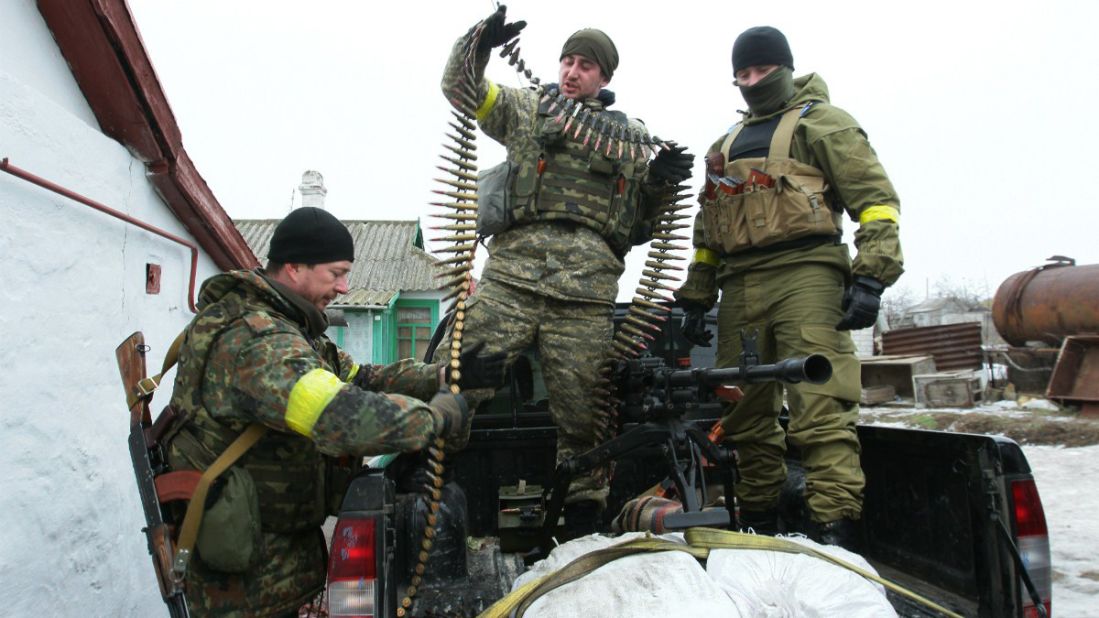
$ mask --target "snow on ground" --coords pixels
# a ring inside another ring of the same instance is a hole
[[[1024,446],[1023,450],[1032,468],[1049,527],[1053,572],[1053,616],[1057,618],[1091,618],[1099,614],[1099,481],[1099,446],[1068,448],[1057,446]]]

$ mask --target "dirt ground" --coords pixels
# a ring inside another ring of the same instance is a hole
[[[861,412],[861,422],[899,423],[909,427],[969,433],[1004,435],[1021,444],[1032,445],[1060,445],[1072,447],[1099,444],[1099,419],[1081,417],[1075,410],[1068,408],[1053,410],[1040,409],[1036,410],[1012,406],[1001,401],[1002,408],[982,408],[970,410],[940,410],[898,406],[863,408]]]

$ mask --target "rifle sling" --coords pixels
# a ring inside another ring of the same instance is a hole
[[[186,330],[184,330],[176,337],[170,346],[162,364],[162,369],[160,373],[154,376],[144,378],[137,383],[134,388],[134,392],[129,394],[127,400],[128,407],[131,409],[138,400],[151,398],[156,389],[159,385],[164,375],[177,363],[179,350],[183,341]]]

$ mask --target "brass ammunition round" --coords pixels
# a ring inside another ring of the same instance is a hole
[[[448,363],[451,368],[456,370],[460,368],[460,361],[459,363],[458,357],[452,357],[452,360]]]
[[[422,582],[422,577],[418,575],[413,575],[410,581],[412,585],[418,587]]]
[[[430,550],[433,545],[432,541],[428,538],[424,538],[422,541],[421,546],[424,550]],[[425,533],[426,531],[428,529],[425,529]]]

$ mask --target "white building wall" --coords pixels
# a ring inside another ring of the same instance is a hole
[[[6,270],[0,292],[0,431],[0,518],[0,614],[15,616],[165,616],[141,530],[144,523],[127,450],[128,414],[113,350],[134,330],[143,330],[150,347],[149,368],[158,372],[166,347],[191,317],[186,297],[190,260],[188,249],[4,173],[0,173],[0,252]],[[155,193],[145,176],[145,168],[121,145],[102,134],[32,0],[0,1],[0,158],[181,237],[193,240]],[[145,264],[152,262],[163,267],[160,294],[145,294]],[[209,257],[200,254],[198,282],[218,271]],[[154,400],[154,413],[167,403],[166,393]]]

